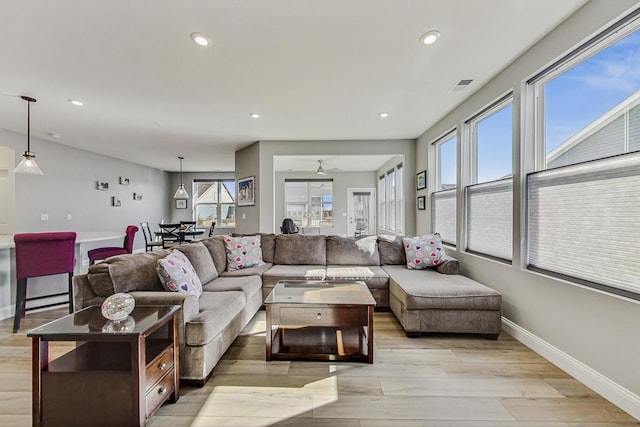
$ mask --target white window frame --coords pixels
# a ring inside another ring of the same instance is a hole
[[[197,215],[197,205],[205,205],[216,204],[216,228],[235,228],[236,223],[234,221],[233,225],[227,224],[223,224],[221,219],[222,217],[222,206],[233,206],[234,212],[236,208],[235,194],[230,194],[233,200],[232,202],[220,202],[220,196],[223,185],[223,183],[228,182],[235,184],[235,181],[232,177],[227,179],[194,179],[192,183],[192,189],[193,199],[192,206],[193,220],[198,222]],[[217,185],[218,200],[214,203],[197,203],[197,185],[202,183],[209,183]],[[207,225],[197,224],[196,226],[199,228],[209,227]]]
[[[333,183],[333,179],[329,178],[315,179],[290,179],[286,178],[284,185],[284,210],[285,216],[289,217],[288,210],[288,205],[299,204],[303,204],[307,206],[307,211],[304,213],[310,215],[308,216],[303,215],[303,218],[292,218],[297,225],[300,226],[309,228],[326,227],[333,227],[334,222],[333,215],[334,202]],[[319,182],[326,183],[331,186],[332,214],[329,220],[324,215],[324,207],[325,203],[321,199],[319,203],[313,200],[313,198],[311,185]],[[306,202],[292,202],[288,201],[287,183],[293,183],[293,182],[306,184]],[[319,204],[320,218],[314,219],[311,213]]]
[[[451,198],[451,193],[453,193],[455,202],[454,227],[455,232],[452,238],[445,233],[441,233],[442,241],[446,244],[455,248],[457,245],[458,228],[457,219],[457,187],[458,185],[457,180],[459,165],[458,154],[458,149],[459,139],[457,129],[455,127],[430,143],[432,158],[431,166],[434,171],[435,180],[434,185],[429,187],[430,194],[431,218],[431,230],[434,232],[440,232],[437,228],[437,223],[436,210],[438,205],[437,200]],[[455,162],[456,168],[456,186],[450,189],[442,189],[441,174],[441,153],[440,148],[443,143],[449,142],[454,137],[456,152],[456,158]]]
[[[404,172],[403,163],[401,162],[392,168],[387,170],[379,176],[378,183],[378,209],[379,225],[380,229],[396,234],[400,234],[404,233],[404,194],[403,196],[404,186],[403,174]]]

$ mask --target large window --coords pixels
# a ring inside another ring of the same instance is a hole
[[[285,216],[294,220],[297,225],[305,227],[317,227],[324,226],[329,227],[333,226],[333,195],[332,193],[333,179],[317,179],[313,180],[297,179],[285,179]]]
[[[403,179],[403,164],[399,163],[393,168],[388,170],[379,177],[378,195],[379,203],[379,220],[381,229],[400,234],[404,232],[404,212]]]
[[[194,216],[198,226],[209,227],[215,221],[217,227],[235,227],[235,180],[194,180],[193,186],[194,202]]]
[[[466,122],[469,138],[470,168],[468,176],[469,185],[465,187],[466,209],[466,250],[506,260],[512,260],[513,196],[512,157],[512,96],[510,95],[495,102]]]
[[[436,168],[436,181],[435,190],[431,195],[431,208],[432,228],[433,232],[439,232],[444,243],[456,246],[456,205],[457,147],[457,140],[456,131],[452,132],[435,141],[433,144],[435,150]]]
[[[538,156],[536,164],[538,171],[527,176],[527,213],[528,267],[616,293],[640,299],[640,264],[636,261],[640,250],[640,228],[635,224],[640,216],[640,130],[640,75],[637,71],[640,54],[640,37],[637,15],[607,30],[528,81],[530,93],[537,102],[536,128]]]

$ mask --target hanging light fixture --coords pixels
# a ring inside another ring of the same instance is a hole
[[[184,187],[183,180],[182,167],[182,163],[183,157],[179,156],[180,164],[180,183],[176,192],[173,197],[176,199],[187,199],[189,198],[189,194],[187,192]]]
[[[28,105],[27,135],[27,150],[23,154],[23,158],[14,170],[14,173],[19,173],[37,175],[43,175],[42,171],[37,164],[35,160],[35,153],[30,151],[30,104],[33,102],[37,102],[35,98],[25,96],[21,96],[21,99],[27,101]]]

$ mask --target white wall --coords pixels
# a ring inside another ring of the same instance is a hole
[[[332,235],[346,235],[347,231],[347,213],[348,209],[347,188],[375,188],[375,172],[328,172],[326,176],[320,177],[333,179],[333,227],[320,227],[319,234]],[[277,172],[275,175],[274,193],[275,197],[275,219],[276,223],[281,225],[283,220],[286,216],[285,211],[284,185],[287,178],[306,179],[316,179],[320,178],[317,174],[310,172]],[[276,232],[280,232],[278,227]]]
[[[616,1],[595,0],[590,2],[525,53],[463,103],[430,128],[418,139],[416,172],[428,168],[428,144],[455,126],[461,129],[465,120],[501,95],[510,90],[514,91],[513,115],[514,119],[514,252],[513,265],[506,265],[466,253],[459,248],[451,254],[460,259],[463,273],[498,290],[503,294],[503,314],[511,331],[544,355],[635,416],[640,418],[640,370],[637,363],[640,358],[640,302],[625,299],[531,272],[522,267],[525,263],[521,249],[522,228],[520,200],[523,196],[523,174],[521,152],[531,152],[531,146],[524,146],[521,104],[523,81],[622,15],[629,7],[638,7],[635,1]],[[418,211],[417,232],[422,233],[429,231],[429,207],[424,211]],[[463,217],[462,205],[458,203],[458,225]],[[457,200],[461,200],[462,191],[459,187]],[[427,181],[434,182],[430,173]]]

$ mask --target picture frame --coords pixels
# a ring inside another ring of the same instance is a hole
[[[426,180],[426,170],[424,170],[416,174],[416,182],[417,190],[421,190],[426,188],[427,185]]]
[[[122,203],[120,198],[116,196],[112,196],[111,199],[111,205],[114,207],[118,207],[122,206]]]
[[[176,199],[175,201],[175,205],[176,209],[187,209],[187,200],[185,199]]]
[[[143,195],[142,193],[138,193],[134,192],[133,195],[133,200],[140,201],[143,199]]]
[[[98,181],[96,183],[96,189],[99,190],[104,191],[108,191],[109,187],[109,183],[108,182]]]
[[[418,196],[417,199],[417,206],[418,210],[425,210],[426,208],[426,200],[425,196]]]
[[[119,183],[122,185],[129,185],[130,183],[130,179],[126,177],[120,176],[119,179]]]
[[[237,206],[255,206],[255,179],[254,175],[249,177],[243,178],[237,180],[237,195],[236,200]]]

